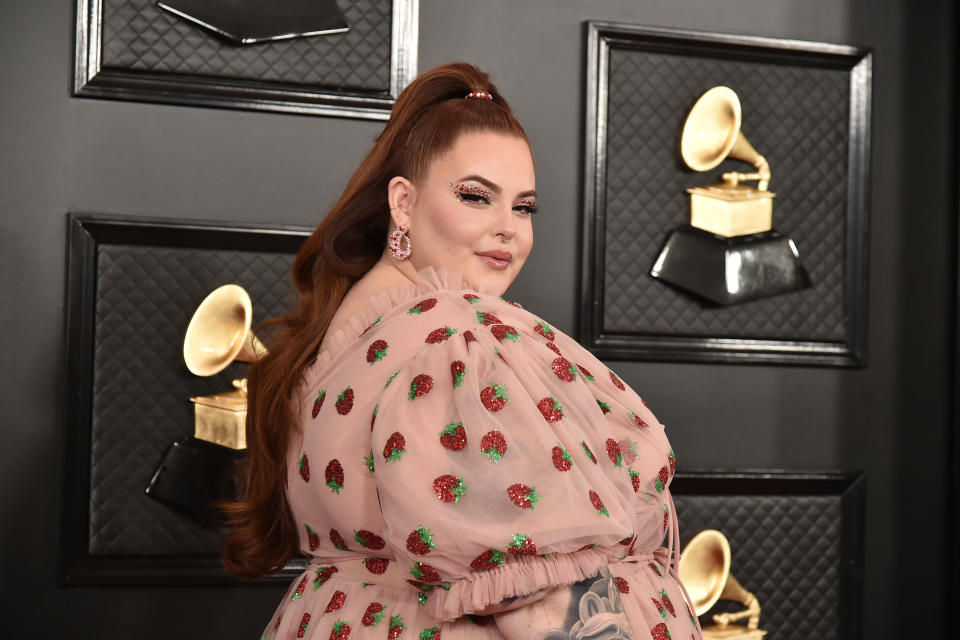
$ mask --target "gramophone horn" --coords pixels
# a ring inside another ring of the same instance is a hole
[[[766,191],[770,177],[769,165],[764,157],[758,153],[740,131],[742,119],[741,105],[735,92],[726,86],[716,86],[705,92],[693,106],[685,122],[681,137],[681,155],[685,163],[694,171],[707,171],[717,166],[728,157],[748,162],[758,169],[757,173],[747,174],[733,172],[723,174],[724,181],[732,185],[744,180],[759,180],[757,189]]]
[[[731,552],[729,542],[723,534],[716,530],[705,530],[700,532],[690,540],[681,555],[678,571],[681,581],[686,588],[697,616],[702,615],[711,609],[718,600],[722,599],[740,602],[747,607],[745,611],[729,614],[717,614],[712,617],[722,628],[734,620],[748,617],[748,629],[757,629],[759,622],[760,606],[755,596],[744,588],[730,572],[731,560]]]
[[[186,331],[183,348],[184,361],[191,372],[200,376],[214,375],[225,368],[235,360],[253,362],[266,353],[266,349],[251,331],[252,305],[250,297],[242,287],[231,283],[215,289],[200,303],[191,320]]]

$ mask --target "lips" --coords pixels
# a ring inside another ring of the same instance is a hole
[[[501,250],[494,250],[490,251],[477,253],[477,255],[489,257],[497,260],[509,262],[512,258],[512,254],[510,252]]]

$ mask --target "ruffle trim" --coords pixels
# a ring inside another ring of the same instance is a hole
[[[565,554],[551,554],[547,557],[535,556],[518,556],[494,569],[467,577],[452,584],[449,590],[435,589],[428,600],[427,607],[429,613],[441,620],[453,620],[465,614],[482,610],[507,598],[528,595],[544,589],[570,585],[597,574],[601,568],[620,558],[620,552],[616,549],[593,548]]]
[[[378,318],[417,298],[442,291],[496,295],[488,288],[467,283],[459,272],[449,271],[444,267],[436,268],[429,266],[417,272],[418,282],[399,285],[384,290],[374,296],[369,297],[365,305],[347,321],[345,325],[330,335],[325,349],[317,355],[315,362],[308,371],[308,375],[324,368],[353,341],[355,340]]]

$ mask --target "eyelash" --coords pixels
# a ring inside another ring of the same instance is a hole
[[[460,184],[454,187],[454,195],[458,202],[474,206],[491,206],[493,205],[491,192],[475,185]],[[522,200],[513,207],[514,211],[528,215],[535,214],[538,210],[533,200]]]

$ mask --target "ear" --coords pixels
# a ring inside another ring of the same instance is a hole
[[[412,182],[406,178],[401,176],[395,176],[388,184],[388,202],[390,207],[391,217],[396,226],[404,225],[409,229],[411,226],[411,212],[416,199],[416,189]]]

